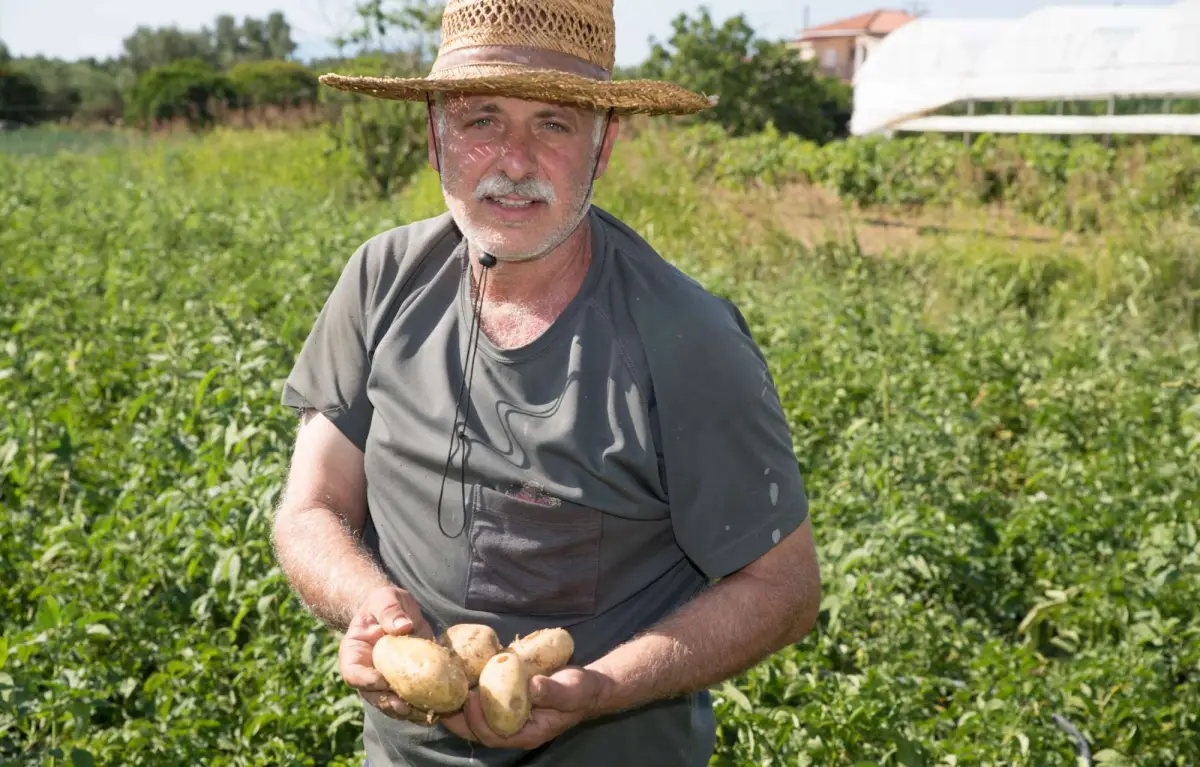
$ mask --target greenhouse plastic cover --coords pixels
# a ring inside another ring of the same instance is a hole
[[[1200,95],[1200,0],[1186,0],[1158,7],[1050,6],[1016,19],[918,19],[898,29],[879,44],[855,77],[851,132],[858,135],[888,130],[952,103],[966,101],[1105,99],[1109,97],[1164,97]]]

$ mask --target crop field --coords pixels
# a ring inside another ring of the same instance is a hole
[[[768,137],[728,146],[712,136],[649,130],[619,147],[596,201],[638,229],[668,258],[742,308],[773,368],[810,496],[825,588],[820,623],[810,636],[715,691],[720,738],[713,765],[1200,765],[1200,192],[1191,158],[1162,149],[1138,156],[1137,173],[1100,151],[1077,161],[994,150],[987,161],[1012,173],[963,174],[963,158],[947,149],[929,166],[864,143],[827,156]],[[428,173],[386,203],[364,196],[346,159],[315,132],[221,131],[201,139],[97,148],[84,154],[28,152],[0,155],[0,644],[0,765],[360,765],[361,704],[336,675],[336,640],[301,608],[273,560],[268,532],[296,422],[279,404],[280,384],[346,258],[375,232],[443,210],[435,176]],[[867,248],[850,216],[891,204],[950,221],[893,242],[885,231]],[[797,197],[818,189],[843,201],[796,231]],[[981,231],[989,205],[1037,237]],[[769,151],[786,177],[751,183]],[[1055,169],[1084,167],[1092,182]]]

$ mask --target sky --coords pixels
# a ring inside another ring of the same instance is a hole
[[[201,29],[221,14],[264,18],[274,10],[283,11],[292,27],[294,40],[301,45],[296,55],[304,59],[331,53],[327,40],[348,29],[352,21],[353,0],[95,0],[0,0],[0,38],[14,56],[41,55],[69,59],[118,56],[122,40],[140,25]],[[812,26],[880,8],[912,9],[912,0],[896,0],[892,3],[855,0],[698,0],[615,0],[618,66],[641,63],[650,49],[648,38],[666,39],[671,33],[671,22],[680,12],[694,14],[704,3],[718,22],[741,12],[760,36],[772,39],[793,37],[804,25],[806,9]],[[1088,0],[923,0],[918,5],[932,17],[1015,17],[1048,5],[1167,5],[1170,0],[1125,0],[1119,3]]]

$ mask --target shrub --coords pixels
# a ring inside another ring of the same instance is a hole
[[[315,74],[305,66],[296,62],[282,60],[245,61],[236,65],[229,71],[229,81],[237,92],[242,107],[259,107],[268,106],[289,107],[315,103],[318,97],[318,80]]]
[[[8,64],[1,64],[0,69],[0,121],[16,123],[20,125],[36,123],[40,116],[45,93],[35,79],[24,72],[15,70]]]
[[[214,120],[213,108],[217,103],[231,106],[236,103],[236,91],[227,76],[198,59],[185,59],[151,69],[138,79],[128,104],[129,118],[147,129],[157,122],[183,118],[194,128],[208,127]]]
[[[328,112],[327,130],[337,149],[348,149],[353,156],[356,169],[362,179],[373,188],[377,197],[386,198],[406,184],[427,160],[427,108],[424,102],[392,101],[325,88],[320,94]],[[408,76],[421,70],[413,57],[374,55],[360,57],[339,66],[339,71],[360,75],[383,76],[387,75]]]

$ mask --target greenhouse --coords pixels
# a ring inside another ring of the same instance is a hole
[[[1050,6],[1016,19],[957,19],[923,18],[906,24],[881,42],[855,76],[851,132],[857,135],[906,131],[1116,134],[1120,133],[1200,135],[1200,114],[1187,106],[1200,96],[1200,0],[1185,0],[1160,6]]]

